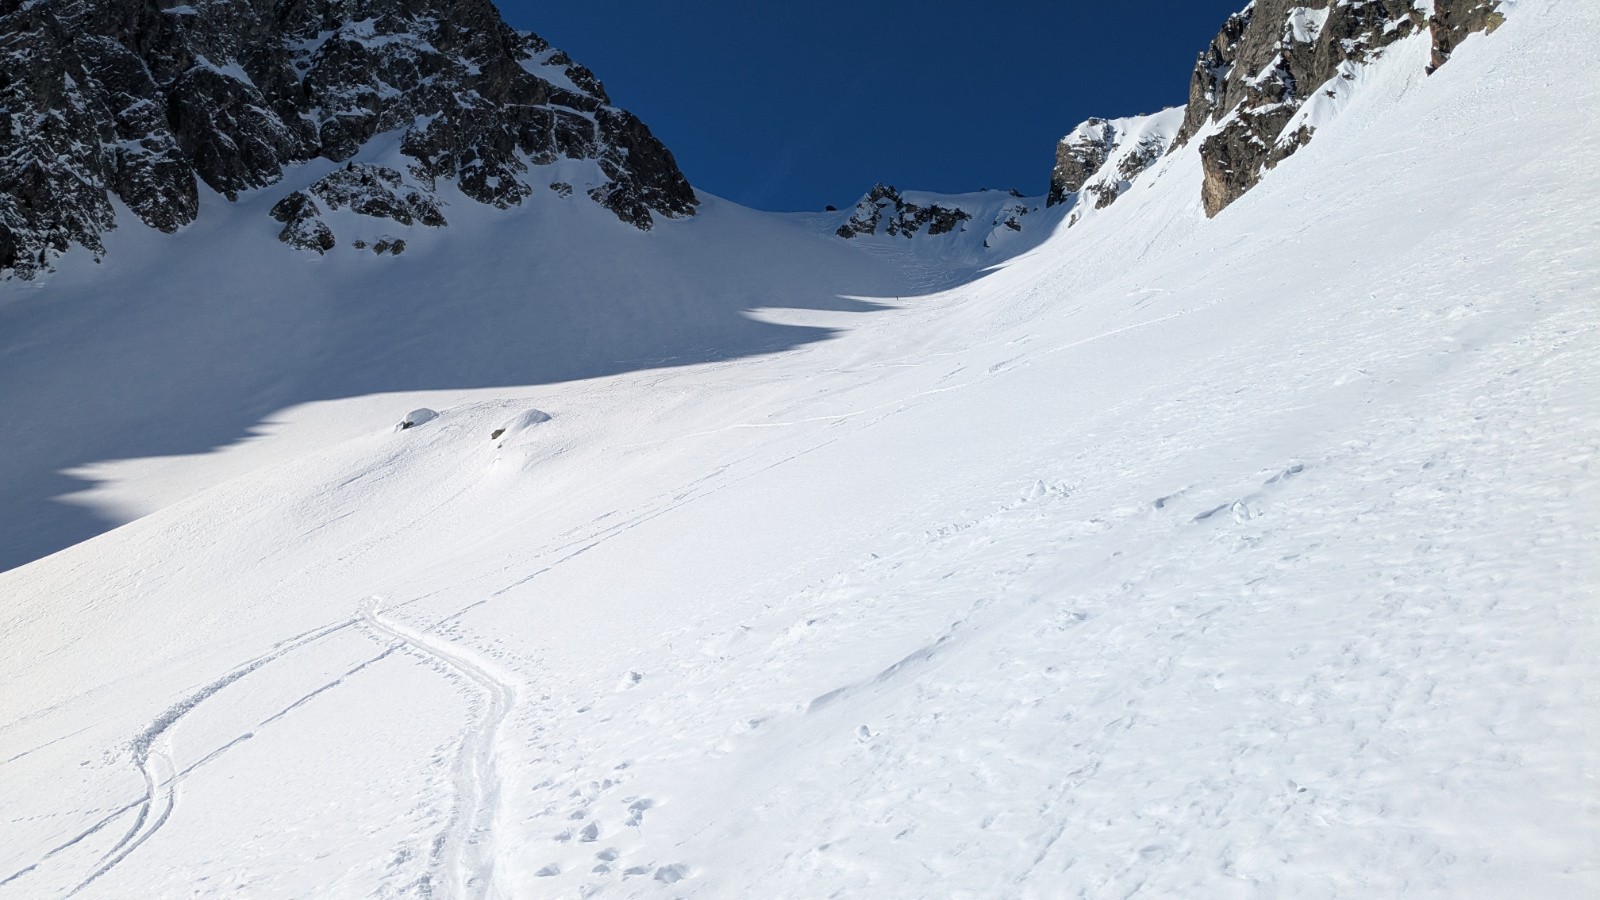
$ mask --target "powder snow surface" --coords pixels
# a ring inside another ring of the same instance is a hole
[[[80,417],[63,437],[101,447],[103,495],[149,516],[0,576],[0,897],[700,896],[1005,897],[1593,897],[1600,893],[1600,808],[1594,792],[1600,527],[1599,88],[1594,4],[1529,0],[1493,37],[1470,40],[1429,79],[1423,40],[1396,45],[1314,141],[1213,221],[1198,210],[1198,158],[1179,153],[1104,213],[965,285],[897,300],[897,275],[866,267],[839,282],[877,286],[832,306],[795,300],[819,269],[879,258],[721,203],[646,236],[590,229],[620,261],[657,246],[738,271],[750,311],[720,339],[803,327],[810,338],[641,365],[603,365],[515,388],[489,376],[361,394],[347,379],[249,439],[202,456],[147,462],[111,455],[117,431]],[[218,237],[241,281],[223,292],[269,322],[269,301],[304,306]],[[484,355],[562,351],[525,317],[481,332]],[[475,265],[434,298],[443,324],[504,287]],[[132,328],[164,292],[128,287],[118,319],[130,349],[155,338]],[[739,259],[781,239],[811,254],[790,268]],[[374,303],[422,316],[404,291],[375,274]],[[660,289],[689,305],[690,276],[661,262]],[[549,233],[530,231],[503,259],[542,259]],[[296,356],[295,368],[332,372],[349,360],[333,352]],[[224,415],[227,398],[188,387],[195,415]],[[404,412],[422,405],[441,415],[397,432]],[[95,283],[89,270],[62,273],[58,291]],[[6,419],[7,441],[44,422]],[[641,309],[657,283],[638,275]],[[241,367],[265,356],[241,342]]]

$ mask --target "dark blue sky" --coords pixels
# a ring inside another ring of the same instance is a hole
[[[752,3],[747,0],[705,0],[683,3],[640,0],[498,0],[510,24],[535,31],[597,72],[615,102],[639,115],[673,152],[695,186],[750,206],[778,210],[819,209],[825,204],[848,205],[879,180],[907,188],[955,192],[995,186],[1041,195],[1046,190],[1055,140],[1085,117],[1132,115],[1184,102],[1194,58],[1244,0],[899,0],[811,0],[799,3]]]

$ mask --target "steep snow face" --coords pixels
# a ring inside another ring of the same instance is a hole
[[[1093,211],[1108,207],[1133,186],[1133,182],[1165,155],[1181,123],[1183,112],[1181,108],[1172,108],[1152,115],[1112,120],[1093,118],[1079,125],[1059,142],[1048,201],[1050,206],[1063,205],[1073,211],[1067,222],[1074,224]]]
[[[1216,220],[1203,216],[1198,148],[1175,153],[1112,207],[979,280],[897,305],[897,282],[816,284],[814,269],[872,263],[872,244],[917,245],[921,237],[845,241],[721,204],[642,236],[591,204],[566,222],[634,273],[599,286],[639,296],[589,311],[633,347],[662,350],[664,320],[630,320],[660,302],[737,296],[755,335],[802,327],[833,338],[674,368],[571,369],[560,379],[429,385],[345,381],[238,447],[173,466],[233,466],[230,480],[0,579],[1,896],[595,896],[1220,896],[1593,897],[1600,889],[1591,794],[1600,520],[1600,328],[1597,80],[1569,63],[1600,56],[1600,14],[1591,3],[1530,0],[1491,40],[1469,41],[1430,79],[1411,65],[1426,36],[1372,66],[1367,86],[1304,148]],[[564,339],[506,298],[547,289],[534,262],[589,245],[484,226],[469,259],[437,276],[430,234],[400,258],[279,253],[259,263],[201,227],[151,245],[142,270],[66,267],[51,289],[157,284],[176,260],[216,259],[191,285],[108,300],[0,356],[26,394],[48,368],[17,362],[85,329],[100,354],[51,361],[95,366],[104,387],[191,365],[221,374],[165,404],[204,424],[242,397],[222,361],[288,378],[314,360],[498,373],[563,350]],[[202,343],[154,345],[157,300],[210,315],[302,324],[280,336],[242,327]],[[78,425],[58,446],[139,436],[63,406],[3,415],[7,453],[52,413]],[[331,323],[371,344],[337,343],[277,367],[251,341],[289,348]],[[633,254],[668,245],[686,268],[670,286]],[[604,299],[575,277],[547,287],[577,308]],[[299,297],[311,267],[343,273],[334,292]],[[398,418],[424,405],[440,416],[399,432]],[[683,349],[750,332],[686,334]],[[828,305],[807,289],[866,298]]]
[[[346,161],[359,155],[377,139],[398,143],[409,192],[429,193],[443,181],[477,202],[505,209],[548,187],[536,170],[562,160],[591,160],[601,176],[584,193],[625,221],[647,230],[658,216],[691,216],[697,200],[671,155],[636,117],[612,105],[593,74],[534,35],[510,30],[489,0],[423,4],[404,0],[321,0],[283,5],[224,0],[167,8],[140,0],[0,2],[0,102],[16,124],[0,133],[0,273],[31,277],[76,243],[100,255],[120,202],[147,226],[170,233],[194,220],[200,209],[200,184],[231,199],[278,183],[288,169],[309,160]],[[323,253],[338,239],[313,204],[300,203],[298,216],[285,216],[284,241]]]

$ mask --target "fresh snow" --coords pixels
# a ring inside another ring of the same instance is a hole
[[[1315,43],[1325,27],[1330,11],[1328,7],[1317,9],[1306,7],[1297,7],[1289,11],[1284,33],[1284,40],[1304,44]]]
[[[1600,10],[1579,1],[1527,0],[1493,37],[1470,40],[1431,78],[1414,74],[1415,48],[1392,49],[1318,136],[1213,221],[1198,208],[1199,161],[1191,145],[1092,220],[929,294],[907,290],[940,251],[907,249],[898,258],[708,197],[701,216],[634,233],[582,198],[544,197],[508,214],[452,203],[450,226],[383,260],[344,246],[322,259],[277,247],[264,195],[207,204],[198,224],[171,238],[119,228],[102,265],[72,256],[43,286],[8,285],[0,307],[0,419],[5,426],[4,534],[16,562],[125,520],[122,526],[0,574],[0,898],[220,896],[906,896],[1594,897],[1600,890],[1600,807],[1594,799],[1600,516],[1600,276],[1599,77],[1571,61],[1596,57]],[[76,488],[81,516],[51,515],[56,496]],[[424,427],[393,430],[406,410],[439,410]]]

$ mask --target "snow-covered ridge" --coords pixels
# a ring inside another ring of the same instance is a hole
[[[1038,204],[1014,190],[983,190],[958,194],[945,194],[923,191],[905,191],[880,183],[863,196],[833,231],[836,236],[847,240],[862,237],[884,236],[906,238],[952,235],[981,234],[986,247],[992,246],[1001,236],[997,230],[1021,232],[1024,217],[1038,209]]]
[[[892,262],[926,291],[963,281],[1001,261],[1027,251],[1049,235],[1060,216],[1045,212],[1044,197],[1028,197],[1015,190],[985,189],[958,194],[902,189],[879,183],[850,208],[813,213],[789,213],[784,216],[802,224],[807,229],[863,252]]]

